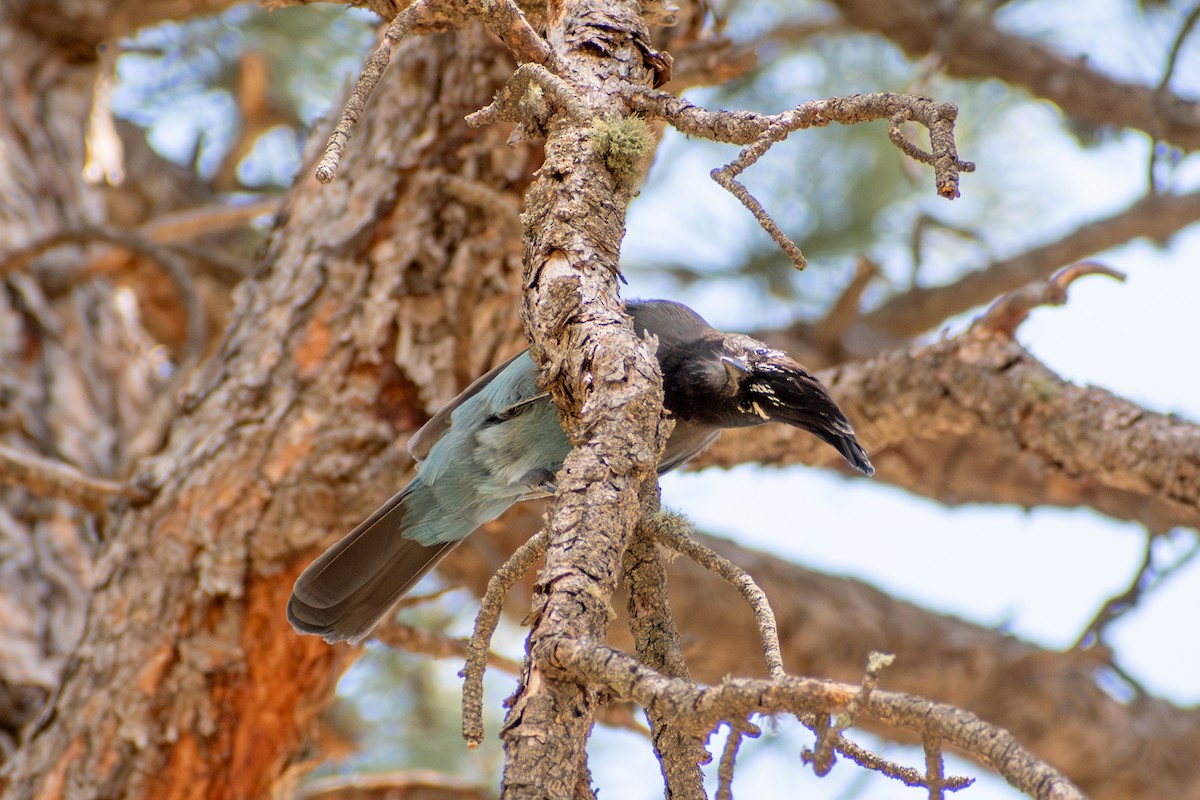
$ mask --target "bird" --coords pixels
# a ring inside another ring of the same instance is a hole
[[[538,369],[527,349],[478,378],[409,438],[408,446],[419,466],[415,479],[309,565],[296,580],[285,614],[298,633],[319,635],[329,642],[360,642],[420,578],[475,529],[492,520],[518,501],[553,494],[556,476],[571,448],[549,393],[537,389]],[[850,423],[824,386],[797,361],[748,335],[718,331],[687,305],[665,300],[632,300],[625,305],[639,337],[657,337],[656,355],[663,376],[664,408],[676,421],[658,465],[659,475],[675,469],[710,446],[723,430],[779,422],[810,432],[837,450],[851,466],[870,477],[875,472]]]

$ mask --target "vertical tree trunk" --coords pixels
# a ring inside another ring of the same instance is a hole
[[[115,310],[110,287],[79,279],[79,253],[52,251],[38,261],[37,271],[0,269],[0,445],[24,453],[36,453],[70,463],[95,476],[118,476],[127,434],[152,399],[150,365],[127,356],[148,344],[135,323]],[[84,139],[97,63],[48,44],[23,26],[7,4],[0,12],[0,222],[0,254],[13,254],[53,232],[101,222],[105,194],[83,182]],[[12,751],[19,729],[35,716],[57,685],[66,659],[83,629],[95,539],[86,513],[66,503],[42,498],[0,480],[0,693],[0,762]]]
[[[283,609],[293,578],[313,547],[342,532],[383,498],[358,486],[380,487],[379,473],[394,474],[398,486],[409,463],[404,441],[429,408],[447,400],[468,378],[517,345],[515,211],[528,176],[527,152],[503,149],[505,130],[470,131],[461,117],[487,103],[513,67],[479,31],[415,39],[397,53],[334,185],[321,188],[303,172],[272,238],[261,274],[243,288],[221,351],[191,380],[164,453],[145,470],[154,498],[120,516],[96,570],[96,588],[83,640],[50,713],[13,761],[8,797],[261,797],[293,762],[339,671],[338,651],[313,638],[297,638],[284,620]]]

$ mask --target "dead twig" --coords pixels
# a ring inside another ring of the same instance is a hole
[[[1028,282],[1047,278],[1062,266],[1086,259],[1093,254],[1142,237],[1165,243],[1175,232],[1193,223],[1200,214],[1200,191],[1188,194],[1149,194],[1118,213],[1080,226],[1064,237],[970,272],[948,284],[934,287],[918,287],[894,296],[875,309],[863,315],[863,324],[880,333],[901,340],[910,338],[937,326],[950,317],[991,301],[1002,294],[1019,288]]]
[[[626,587],[630,630],[633,635],[636,654],[642,663],[668,676],[685,680],[692,680],[683,656],[679,633],[669,603],[666,574],[655,536],[661,517],[657,482],[647,482],[642,488],[642,520],[631,537],[622,559],[622,568]],[[654,749],[660,763],[668,795],[674,797],[696,797],[704,795],[703,778],[699,765],[712,759],[699,738],[681,729],[676,720],[658,713],[657,709],[648,706],[645,712],[651,726]]]
[[[627,655],[604,645],[558,637],[531,655],[537,665],[551,676],[586,682],[590,687],[606,690],[616,697],[633,700],[645,707],[654,704],[698,731],[710,731],[721,722],[756,714],[830,714],[845,708],[862,688],[820,679],[786,676],[779,680],[727,679],[717,686],[703,687],[659,674]],[[1024,749],[1007,731],[986,722],[967,711],[911,695],[875,690],[864,703],[862,714],[889,726],[935,735],[995,769],[1014,786],[1039,800],[1084,800],[1084,794],[1062,774]]]
[[[466,663],[459,675],[464,678],[462,705],[462,732],[469,748],[477,747],[482,741],[484,733],[482,719],[483,678],[490,651],[490,641],[499,622],[506,595],[523,575],[545,554],[549,539],[545,531],[540,531],[523,544],[491,578],[483,596],[473,632],[467,643]]]
[[[763,156],[773,145],[797,130],[828,125],[832,122],[851,124],[882,119],[889,120],[889,139],[909,157],[934,167],[936,187],[939,194],[949,199],[959,196],[958,177],[961,172],[974,172],[975,164],[958,159],[953,131],[958,109],[952,104],[939,104],[925,98],[891,93],[878,93],[808,102],[776,115],[763,115],[750,112],[708,111],[669,93],[641,90],[629,96],[634,110],[663,119],[687,135],[746,146],[734,161],[710,173],[714,180],[737,197],[798,268],[802,270],[807,263],[801,251],[772,219],[744,185],[737,181],[737,176]],[[929,129],[931,149],[928,153],[905,138],[898,126],[905,121],[916,121]]]
[[[1164,67],[1162,76],[1153,94],[1153,103],[1164,116],[1169,115],[1170,98],[1169,85],[1174,73],[1182,47],[1200,19],[1200,3],[1198,3],[1183,21],[1170,50]],[[1147,186],[1150,193],[1157,194],[1164,190],[1157,179],[1158,163],[1168,146],[1155,131],[1151,131],[1154,138],[1151,146],[1147,168]]]
[[[929,800],[944,800],[946,782],[942,749],[942,739],[935,733],[926,733],[922,740],[926,764],[925,781],[929,791]]]
[[[835,301],[825,316],[813,327],[812,334],[813,338],[827,347],[838,347],[846,333],[860,316],[860,306],[863,293],[880,272],[880,268],[878,264],[865,256],[859,256],[851,281]]]
[[[868,705],[872,692],[876,689],[880,673],[894,662],[894,655],[877,652],[870,652],[867,667],[859,689],[843,709],[832,720],[828,715],[822,714],[813,729],[816,734],[816,741],[813,750],[802,754],[804,761],[813,764],[817,776],[824,776],[831,769],[834,762],[833,754],[837,741],[845,730],[849,728]]]
[[[468,10],[502,41],[520,64],[530,63],[542,65],[559,74],[562,69],[556,54],[549,44],[529,23],[521,9],[514,0],[469,0]]]
[[[1153,546],[1158,537],[1147,531],[1145,538],[1143,557],[1139,567],[1126,589],[1105,601],[1073,645],[1074,650],[1093,646],[1101,642],[1108,626],[1135,607],[1153,590],[1200,555],[1200,541],[1196,543],[1171,563],[1161,568],[1154,564]]]
[[[1051,305],[1063,305],[1067,299],[1067,289],[1077,278],[1095,274],[1106,275],[1120,281],[1125,281],[1125,275],[1119,271],[1098,262],[1087,261],[1078,263],[1062,269],[1048,280],[1035,282],[1002,296],[973,323],[971,330],[978,332],[990,332],[1012,337],[1034,308]]]
[[[727,723],[730,729],[728,736],[725,743],[718,769],[718,786],[716,794],[716,800],[732,800],[732,783],[735,760],[743,738],[756,738],[761,735],[761,730],[755,725],[746,720]]]
[[[926,786],[926,775],[915,769],[897,764],[863,748],[840,734],[834,742],[834,749],[861,767],[874,771],[912,787]],[[942,785],[946,790],[955,791],[974,784],[975,779],[962,776],[951,776],[942,779]]]
[[[748,573],[736,565],[690,537],[691,527],[689,522],[680,515],[663,511],[653,527],[654,535],[661,544],[691,559],[701,566],[719,576],[740,592],[750,606],[755,617],[768,674],[772,680],[783,678],[786,674],[783,667],[775,616],[765,595]]]
[[[361,117],[368,100],[386,69],[397,45],[411,33],[448,26],[460,26],[465,16],[474,16],[503,41],[519,62],[545,65],[557,70],[557,59],[551,47],[531,26],[514,0],[471,0],[465,4],[417,0],[396,15],[386,29],[379,45],[364,65],[357,83],[341,114],[315,172],[318,181],[327,185],[333,180],[352,129]]]
[[[315,177],[323,184],[331,183],[336,174],[337,168],[353,127],[360,119],[370,96],[390,62],[395,47],[419,25],[432,23],[443,17],[428,0],[417,0],[396,15],[388,25],[378,46],[365,63],[357,83],[341,114],[329,139],[324,154],[315,171]]]
[[[518,67],[503,89],[491,104],[467,116],[465,120],[469,127],[481,127],[501,121],[516,122],[524,129],[540,128],[548,120],[552,106],[562,110],[572,119],[580,123],[591,118],[589,111],[568,83],[539,64],[527,63]]]

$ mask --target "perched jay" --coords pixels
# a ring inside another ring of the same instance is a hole
[[[553,493],[555,477],[571,448],[549,395],[536,387],[538,371],[527,350],[476,380],[411,438],[408,447],[421,466],[418,476],[365,521],[318,558],[299,576],[287,607],[287,618],[298,632],[323,636],[328,642],[361,640],[416,582],[464,538],[520,500]],[[722,428],[748,427],[775,420],[809,431],[838,450],[852,466],[869,476],[875,471],[846,418],[817,379],[787,355],[745,335],[719,332],[687,306],[667,301],[630,301],[627,307],[639,336],[654,335],[658,340],[657,356],[663,373],[664,405],[676,421],[657,470],[661,474],[676,468],[714,443]]]

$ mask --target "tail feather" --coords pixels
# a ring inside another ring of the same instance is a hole
[[[297,579],[287,607],[287,619],[301,633],[320,635],[329,643],[345,640],[356,642],[365,637],[405,593],[457,544],[459,540],[425,545],[402,535],[405,512],[405,499],[417,485],[410,485],[312,563]]]

